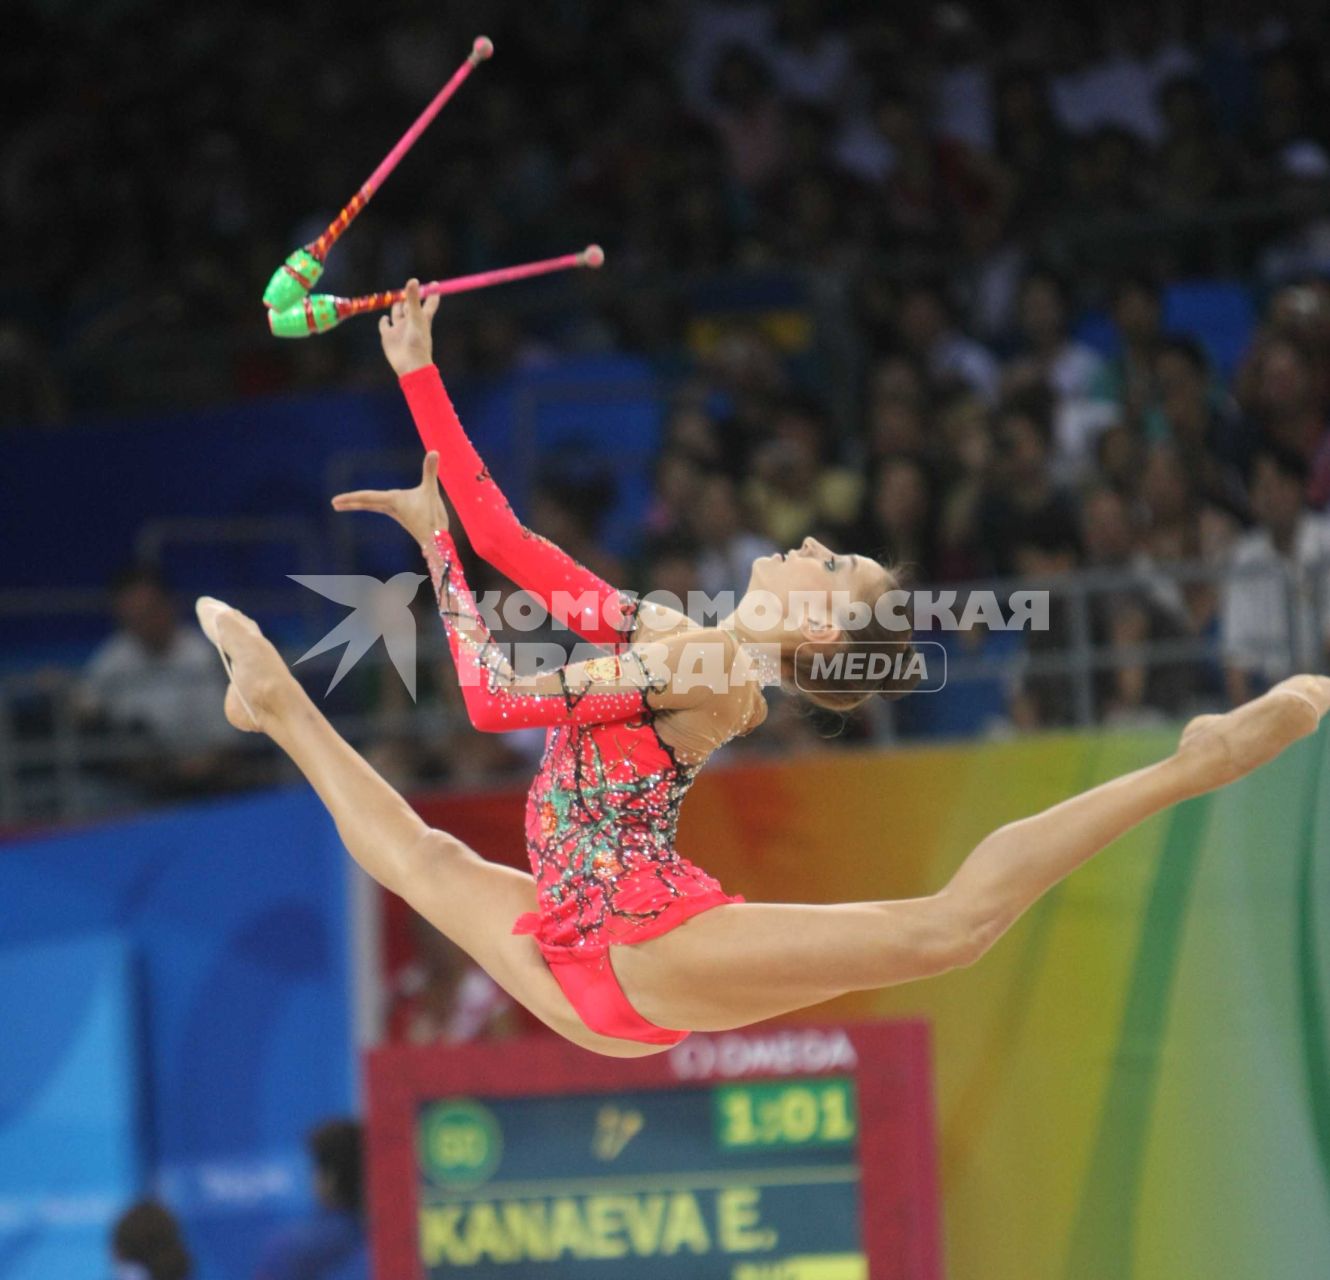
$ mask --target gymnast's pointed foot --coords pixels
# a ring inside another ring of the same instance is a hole
[[[1330,677],[1300,674],[1280,682],[1263,695],[1224,714],[1198,716],[1186,725],[1179,744],[1177,758],[1189,767],[1190,777],[1198,794],[1232,782],[1276,757],[1293,742],[1316,731],[1322,717],[1330,710]]]
[[[248,732],[267,732],[281,708],[284,693],[297,685],[278,652],[252,619],[221,601],[211,597],[199,597],[194,610],[204,634],[217,648],[230,680],[225,701],[225,715],[233,727]]]

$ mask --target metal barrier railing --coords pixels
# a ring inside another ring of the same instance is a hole
[[[954,594],[957,614],[974,591],[991,591],[1000,603],[1019,591],[1048,590],[1050,610],[1059,613],[1057,643],[1031,645],[1027,639],[1013,652],[998,656],[949,648],[948,689],[936,696],[963,697],[965,686],[997,679],[1012,687],[1035,680],[1059,680],[1069,706],[1059,725],[1093,726],[1100,710],[1096,682],[1115,671],[1189,665],[1199,674],[1183,703],[1163,711],[1146,700],[1142,707],[1160,718],[1184,716],[1226,705],[1222,677],[1233,641],[1221,624],[1224,605],[1253,599],[1253,591],[1279,591],[1281,619],[1267,618],[1265,651],[1256,654],[1261,684],[1295,671],[1326,671],[1330,626],[1330,563],[1298,568],[1286,564],[1242,568],[1184,564],[1137,569],[1093,569],[1049,579],[992,579],[936,588]],[[188,794],[143,784],[144,777],[161,785],[174,758],[213,748],[201,725],[182,726],[176,737],[129,731],[124,720],[89,718],[81,673],[45,671],[0,677],[0,825],[67,819],[145,803],[162,794]],[[1166,590],[1178,593],[1199,586],[1220,592],[1216,619],[1203,633],[1185,632],[1128,644],[1106,643],[1096,619],[1117,600],[1140,601]],[[404,696],[395,703],[350,699],[330,716],[344,736],[361,746],[392,740],[438,741],[466,730],[460,706],[445,702],[411,708]],[[292,776],[273,750],[258,737],[225,734],[216,744],[225,754],[219,772],[198,789],[220,789]],[[890,743],[901,737],[899,703],[873,703],[873,738]],[[443,636],[431,628],[421,635],[418,662],[447,664]],[[32,616],[33,601],[0,601],[0,616]],[[372,653],[365,658],[372,676],[397,680],[384,659]],[[160,704],[162,676],[139,691]],[[329,668],[316,666],[312,676],[321,692]],[[83,612],[87,601],[67,601]],[[220,665],[214,692],[220,701]]]

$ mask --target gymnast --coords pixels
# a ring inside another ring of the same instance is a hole
[[[334,730],[251,619],[211,597],[198,601],[197,616],[229,670],[226,716],[237,729],[266,733],[289,755],[325,803],[351,856],[384,887],[404,898],[549,1027],[585,1049],[622,1058],[659,1052],[693,1032],[737,1028],[852,992],[908,982],[971,965],[1051,886],[1152,814],[1241,778],[1315,730],[1330,705],[1330,677],[1297,675],[1236,710],[1188,722],[1172,755],[992,832],[975,847],[945,886],[922,898],[823,905],[748,903],[675,851],[674,836],[682,798],[708,757],[726,741],[757,729],[766,715],[761,654],[777,653],[781,680],[819,703],[844,710],[874,696],[899,697],[912,681],[865,676],[857,689],[820,687],[809,658],[906,638],[877,624],[853,628],[839,599],[873,603],[898,584],[889,569],[867,557],[835,553],[810,538],[796,550],[755,560],[747,595],[777,602],[776,615],[740,608],[713,627],[702,627],[660,604],[632,602],[517,521],[462,430],[432,360],[431,321],[439,303],[413,283],[380,326],[382,344],[428,451],[420,485],[408,490],[356,492],[332,499],[335,509],[388,514],[416,540],[426,557],[469,717],[483,732],[543,726],[546,749],[527,801],[525,827],[531,875],[489,862],[448,833],[430,828]],[[438,478],[475,551],[543,603],[555,619],[607,653],[554,671],[519,676],[490,635],[464,580]],[[678,674],[699,669],[725,678],[683,681]]]

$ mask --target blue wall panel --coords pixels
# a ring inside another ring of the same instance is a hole
[[[345,854],[323,809],[311,792],[277,793],[0,847],[0,946],[9,948],[100,931],[116,933],[133,950],[142,988],[143,1104],[137,1137],[148,1179],[185,1216],[203,1280],[247,1275],[266,1229],[310,1203],[303,1135],[317,1121],[355,1109],[355,1084],[350,1021]],[[0,1098],[20,1062],[8,1050],[0,1059]],[[28,1191],[43,1195],[53,1188],[35,1171]]]
[[[0,949],[0,1276],[5,1280],[45,1280],[57,1276],[98,1276],[106,1270],[105,1218],[134,1194],[142,1176],[138,1095],[140,1084],[135,974],[128,946],[113,937]]]

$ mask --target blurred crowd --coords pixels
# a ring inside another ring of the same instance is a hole
[[[0,54],[25,106],[2,151],[10,268],[0,291],[0,418],[57,425],[72,409],[115,406],[117,369],[166,332],[196,353],[170,367],[182,399],[386,381],[372,326],[349,326],[330,341],[264,342],[256,298],[275,262],[319,231],[483,29],[499,49],[338,248],[325,283],[341,294],[520,261],[602,240],[614,269],[579,279],[556,314],[485,304],[439,321],[435,354],[450,382],[535,365],[565,352],[625,351],[651,358],[672,392],[635,564],[603,548],[589,495],[547,484],[528,510],[529,522],[614,582],[679,595],[743,590],[752,557],[816,537],[902,565],[913,585],[1099,571],[1085,608],[1055,592],[1049,631],[1025,638],[978,625],[933,637],[955,657],[993,658],[1002,670],[946,697],[910,698],[896,710],[895,733],[925,735],[1171,717],[1250,696],[1297,665],[1324,664],[1330,611],[1330,60],[1322,5],[1135,3],[1081,10],[1044,3],[882,5],[813,0],[394,4],[334,12],[304,4],[172,10],[127,0],[70,17],[30,3],[13,20],[26,34]],[[382,723],[371,750],[395,780],[467,780],[525,768],[537,745],[402,729],[405,697],[389,678],[363,687],[360,707]],[[792,272],[812,293],[833,292],[844,330],[802,340],[780,315],[700,325],[694,285],[744,272]],[[1204,326],[1168,322],[1172,282],[1235,273],[1263,309],[1238,358],[1221,358]],[[781,705],[761,740],[782,747],[880,736],[880,708],[842,728]],[[117,710],[102,685],[135,656],[123,643],[93,660],[83,714],[150,722],[154,709]],[[183,713],[198,750],[172,752],[203,778],[222,777],[206,716]],[[1074,640],[1108,655],[1086,688],[1055,660]],[[441,663],[421,702],[456,712],[456,694]],[[205,654],[176,653],[196,694]]]
[[[1049,235],[1144,213],[1182,219],[1172,235],[1155,231],[1132,249],[1153,268],[1196,275],[1215,265],[1215,240],[1187,222],[1242,196],[1295,198],[1327,183],[1325,15],[1319,4],[1129,3],[1081,8],[1044,2],[889,6],[842,0],[460,0],[355,6],[167,5],[156,0],[101,0],[71,8],[28,2],[11,6],[1,60],[17,111],[0,149],[7,263],[0,299],[0,419],[57,422],[71,408],[106,408],[133,390],[115,376],[119,359],[170,339],[177,357],[151,366],[156,382],[182,398],[233,395],[366,376],[373,331],[362,324],[340,342],[272,344],[256,301],[275,263],[321,230],[484,29],[498,48],[338,247],[325,284],[350,294],[543,256],[601,239],[622,289],[605,284],[533,333],[501,308],[479,310],[449,334],[453,375],[503,369],[542,347],[619,347],[665,357],[679,353],[689,317],[661,280],[768,267],[870,274],[884,261],[930,263],[964,286],[964,323],[982,341],[1006,342],[1016,330],[1019,276]],[[1325,227],[1265,221],[1226,238],[1225,262],[1281,269],[1327,260]],[[1123,264],[1123,246],[1103,242],[1098,255],[1076,241],[1077,288],[1101,291]]]
[[[967,337],[945,284],[926,278],[905,283],[864,326],[882,334],[881,353],[871,364],[865,430],[852,455],[838,454],[824,411],[783,387],[777,365],[751,350],[727,383],[729,414],[708,414],[705,385],[690,400],[686,387],[671,420],[649,520],[655,547],[653,586],[741,592],[753,554],[789,547],[810,531],[829,545],[871,553],[903,568],[912,586],[960,586],[999,576],[1043,582],[1077,570],[1099,570],[1087,608],[1088,641],[1108,653],[1175,641],[1178,661],[1110,663],[1094,679],[1092,715],[1098,719],[1185,714],[1201,702],[1243,701],[1301,663],[1324,664],[1330,628],[1330,443],[1327,421],[1330,284],[1306,282],[1279,290],[1232,381],[1221,380],[1200,341],[1164,327],[1159,284],[1148,277],[1124,275],[1113,288],[1110,311],[1116,357],[1106,358],[1072,334],[1070,286],[1058,274],[1036,267],[1019,282],[1015,338],[1007,349]],[[1066,726],[1082,718],[1070,676],[1044,673],[997,688],[971,688],[968,707],[949,697],[915,698],[901,712],[907,732],[980,732],[1002,719],[1019,728]],[[1047,656],[1070,647],[1071,605],[1055,591],[1049,631],[1028,636],[1028,651]],[[1010,633],[933,635],[959,652],[1009,647]],[[1200,570],[1191,582],[1173,572],[1184,563]]]

